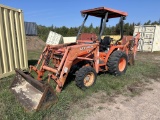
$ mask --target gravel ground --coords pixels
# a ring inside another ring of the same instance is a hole
[[[111,104],[105,103],[103,105],[104,109],[100,110],[101,111],[94,112],[84,118],[86,120],[160,120],[160,99],[160,83],[154,81],[153,83],[148,86],[148,90],[144,91],[140,96],[138,96],[131,98],[126,97],[122,96],[115,98],[115,102]],[[98,108],[93,108],[96,109]]]

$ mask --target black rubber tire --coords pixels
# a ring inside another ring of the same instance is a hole
[[[127,55],[125,55],[127,54],[122,51],[119,51],[117,50],[113,52],[110,56],[107,63],[108,68],[108,72],[113,75],[118,76],[119,76],[125,73],[127,69],[128,59]],[[119,63],[122,57],[123,58],[124,58],[126,62],[126,64],[123,70],[121,72],[119,69]]]
[[[96,81],[97,75],[96,71],[90,66],[85,66],[81,68],[76,72],[75,76],[75,80],[76,84],[79,88],[84,89],[88,88],[94,85]],[[88,74],[89,76],[90,72],[92,74],[94,78],[92,83],[92,81],[91,80],[91,85],[87,86],[86,86],[84,82],[86,81],[84,81]]]

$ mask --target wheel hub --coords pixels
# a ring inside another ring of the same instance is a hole
[[[90,72],[91,73],[88,73],[84,79],[84,85],[88,87],[92,85],[94,81],[95,77],[94,78],[94,73]]]
[[[89,81],[90,77],[89,75],[84,78],[86,79],[84,80]]]
[[[119,66],[118,64],[119,68],[119,71],[123,71],[125,68],[126,64],[126,60],[123,58],[122,57],[119,61]]]

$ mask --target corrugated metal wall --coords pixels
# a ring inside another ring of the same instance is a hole
[[[160,26],[158,25],[146,25],[142,26],[135,26],[134,28],[134,32],[133,36],[134,35],[139,32],[140,32],[140,38],[138,48],[139,51],[152,51],[150,52],[156,51],[160,51],[160,34],[159,36],[160,32]]]
[[[15,68],[19,68],[23,69],[28,68],[27,52],[26,45],[26,41],[24,27],[24,23],[23,14],[22,10],[18,9],[11,8],[0,4],[0,78],[2,78],[9,75],[13,73]]]
[[[34,22],[24,22],[25,28],[25,34],[31,36],[35,36],[36,35],[37,37],[37,24]]]

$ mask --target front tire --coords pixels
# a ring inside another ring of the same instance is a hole
[[[82,89],[85,89],[91,87],[96,82],[97,74],[95,70],[91,67],[90,66],[86,66],[81,68],[76,72],[76,74],[75,81],[77,86]]]
[[[125,53],[121,51],[117,51],[119,50],[115,51],[110,55],[110,56],[107,63],[108,69],[108,71],[109,73],[114,75],[117,76],[124,74],[126,71],[127,70],[128,58],[126,54],[127,53]]]

